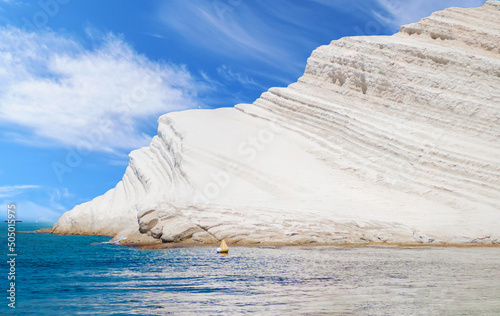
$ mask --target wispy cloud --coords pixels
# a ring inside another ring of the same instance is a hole
[[[213,1],[195,0],[191,1],[173,0],[164,3],[163,7],[159,12],[159,19],[163,22],[167,29],[181,35],[184,40],[196,46],[233,60],[243,63],[248,60],[265,64],[271,69],[282,72],[295,73],[303,70],[304,57],[296,55],[306,47],[315,48],[318,44],[312,34],[331,32],[331,28],[325,25],[319,25],[314,18],[315,13],[308,3],[278,0],[274,1],[255,0],[250,3],[243,1]]]
[[[12,198],[26,191],[27,190],[37,189],[41,188],[40,186],[36,185],[15,185],[11,186],[0,186],[0,198]]]
[[[144,34],[151,37],[159,39],[168,39],[168,37],[160,34],[156,33],[145,32]]]
[[[161,19],[165,24],[183,34],[187,34],[189,39],[217,52],[231,54],[243,49],[245,54],[249,54],[257,58],[265,58],[268,53],[265,45],[255,33],[259,28],[250,29],[245,27],[248,23],[255,22],[255,26],[260,24],[255,20],[258,18],[251,13],[243,15],[244,20],[239,19],[242,15],[236,15],[237,10],[245,9],[246,6],[244,2],[235,2],[234,6],[226,4],[221,5],[221,1],[206,1],[196,0],[187,2],[180,0],[174,0],[167,3],[161,13]]]
[[[21,3],[21,1],[11,0],[0,0],[0,3],[4,3],[12,5],[20,5]]]
[[[44,205],[52,210],[58,211],[61,214],[68,210],[68,208],[62,204],[67,204],[68,201],[73,199],[74,195],[66,188],[46,188],[46,193],[49,197],[49,200],[44,200]]]
[[[30,201],[25,200],[16,201],[16,219],[27,221],[37,221],[54,223],[61,215],[61,211],[57,211],[50,207],[44,206],[40,204]],[[0,207],[5,210],[7,210],[7,205],[13,201],[7,201],[3,200],[5,201],[0,202]]]
[[[62,189],[55,188],[57,189],[53,189],[52,192],[49,192],[50,200],[50,201],[55,203],[56,202],[60,201],[63,198],[69,198],[73,196],[69,191],[67,188],[60,188]]]
[[[52,220],[57,219],[60,215],[68,210],[74,203],[75,195],[69,191],[69,189],[64,187],[60,188],[56,188],[36,185],[14,185],[10,186],[0,186],[0,202],[4,204],[12,203],[13,202],[17,204],[18,215],[21,214],[21,219],[38,220],[43,218]]]
[[[409,1],[393,0],[376,0],[379,4],[389,15],[387,16],[374,13],[375,17],[379,19],[382,23],[387,23],[393,27],[398,29],[402,25],[416,22],[436,11],[442,10],[449,7],[477,7],[483,5],[486,0],[443,0],[439,1],[431,0]]]
[[[143,134],[139,127],[142,120],[149,119],[155,120],[157,116],[171,111],[197,107],[196,97],[199,89],[203,86],[193,78],[186,67],[165,63],[153,62],[136,52],[118,36],[107,34],[100,38],[94,39],[94,47],[90,49],[85,48],[76,40],[48,31],[36,33],[27,33],[15,28],[0,28],[0,122],[15,124],[33,132],[23,139],[30,139],[34,143],[51,145],[55,143],[68,146],[91,146],[93,150],[108,151],[137,148],[149,144],[150,136]]]
[[[230,81],[235,81],[243,85],[258,85],[254,79],[248,76],[235,71],[230,67],[226,65],[221,66],[217,68],[217,73],[225,79],[225,80]]]

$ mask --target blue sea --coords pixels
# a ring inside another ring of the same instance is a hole
[[[270,248],[246,247],[230,247],[230,254],[224,257],[216,253],[214,247],[195,247],[153,250],[144,250],[109,244],[109,237],[89,236],[63,236],[43,234],[16,234],[15,297],[15,309],[9,307],[9,272],[7,240],[7,224],[3,223],[1,241],[4,260],[0,273],[3,294],[0,310],[1,315],[229,315],[247,314],[268,315],[500,315],[500,248],[368,247],[323,247],[305,246]],[[32,230],[51,225],[17,223],[17,230]]]

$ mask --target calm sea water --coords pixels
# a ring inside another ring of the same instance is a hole
[[[1,239],[4,261],[0,275],[3,295],[0,308],[0,314],[13,315],[174,315],[234,315],[244,313],[253,313],[261,315],[307,314],[370,315],[500,315],[500,248],[405,248],[383,247],[288,247],[272,249],[240,247],[232,247],[228,256],[223,257],[210,247],[199,247],[158,250],[142,250],[101,243],[108,241],[108,237],[62,236],[39,234],[17,234],[16,291],[16,310],[7,307],[7,242],[6,223],[2,228]],[[18,230],[40,228],[23,223],[18,225]]]

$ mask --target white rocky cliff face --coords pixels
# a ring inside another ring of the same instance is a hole
[[[224,238],[232,244],[275,243],[289,244],[367,242],[476,243],[500,243],[500,2],[488,1],[483,7],[470,9],[450,8],[414,24],[403,26],[398,34],[387,36],[345,38],[316,49],[309,58],[304,76],[286,88],[272,88],[253,103],[217,110],[195,110],[166,114],[159,119],[158,133],[149,146],[132,152],[129,165],[121,182],[107,193],[64,214],[54,226],[53,233],[118,235],[124,238],[136,231],[166,242],[192,242],[211,243]]]

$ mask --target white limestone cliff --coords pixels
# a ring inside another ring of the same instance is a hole
[[[158,133],[149,146],[132,152],[129,165],[121,182],[107,193],[64,214],[54,226],[53,233],[116,235],[123,239],[139,229],[142,233],[165,242],[189,242],[211,243],[224,238],[232,244],[275,243],[289,244],[362,242],[367,241],[412,243],[500,243],[500,2],[488,1],[483,7],[468,9],[450,8],[414,24],[403,26],[397,35],[344,38],[315,50],[309,59],[303,77],[286,88],[271,88],[252,104],[241,104],[232,108],[175,112],[160,117]]]

